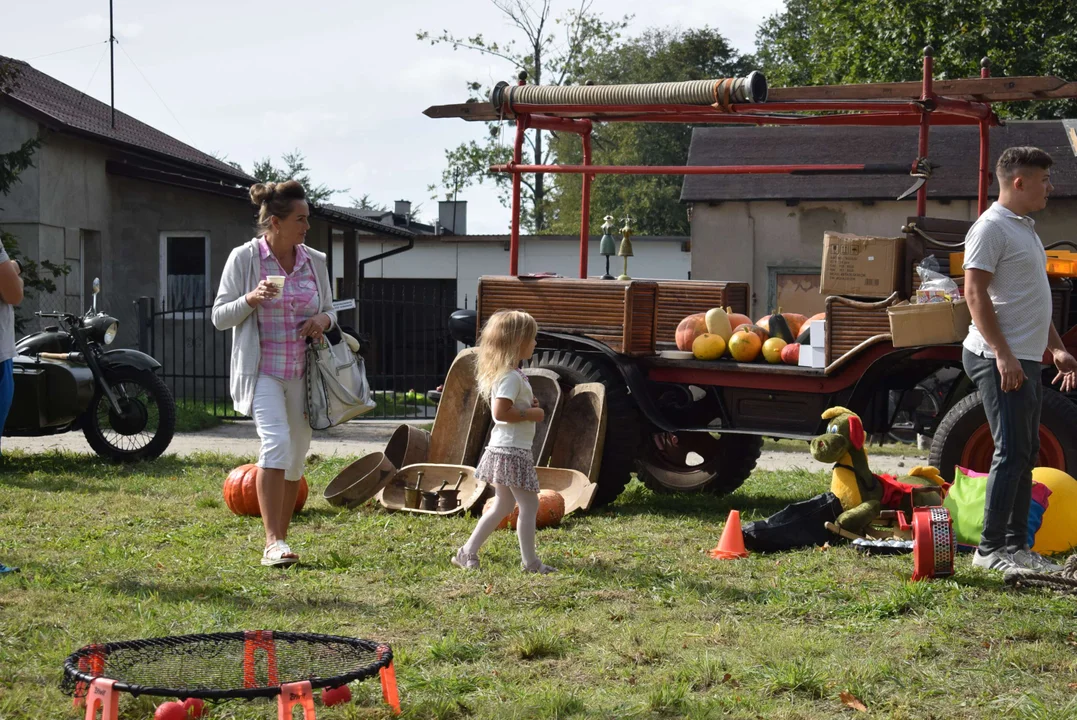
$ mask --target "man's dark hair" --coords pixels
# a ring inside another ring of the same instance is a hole
[[[996,164],[996,174],[1001,182],[1007,182],[1017,175],[1021,169],[1030,168],[1049,169],[1053,164],[1053,160],[1048,153],[1036,147],[1024,146],[1007,148],[1000,156]]]

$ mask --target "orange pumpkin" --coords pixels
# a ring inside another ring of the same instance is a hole
[[[798,313],[782,313],[789,325],[793,335],[795,337],[800,334],[807,320],[806,316]]]
[[[749,331],[743,330],[734,333],[729,342],[729,351],[734,360],[738,362],[752,362],[756,360],[760,353],[762,348],[762,342],[756,334]]]
[[[743,331],[755,334],[759,338],[760,346],[770,337],[768,331],[756,324],[743,324],[734,328],[734,334]]]
[[[256,487],[258,466],[253,464],[246,464],[233,469],[226,478],[223,488],[224,499],[228,508],[237,515],[261,517]],[[299,489],[294,510],[299,513],[303,508],[309,493],[309,488],[304,475],[299,482]]]
[[[708,332],[705,313],[697,313],[684,318],[678,325],[675,338],[678,349],[684,351],[691,351],[693,343],[697,337]]]
[[[563,496],[553,490],[545,489],[539,491],[539,504],[536,521],[536,527],[541,528],[559,525],[565,513],[565,502]],[[511,528],[515,531],[519,510],[517,505],[510,514],[498,524],[498,529]],[[483,510],[484,514],[490,510],[496,499],[492,498],[485,503]]]
[[[752,325],[752,320],[746,315],[732,312],[730,308],[727,308],[727,317],[732,328],[735,328],[740,325]]]
[[[783,363],[790,365],[799,365],[800,344],[794,343],[789,343],[781,350],[781,359]]]

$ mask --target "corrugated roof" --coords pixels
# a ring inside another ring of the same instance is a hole
[[[111,122],[111,107],[50,76],[35,69],[26,62],[0,56],[0,60],[15,66],[17,72],[16,85],[9,93],[0,93],[0,101],[9,102],[30,112],[39,120],[58,129],[70,131],[110,144],[117,145],[129,150],[136,149],[183,163],[207,173],[248,185],[257,181],[253,177],[118,110],[114,129]]]
[[[687,165],[734,165],[880,163],[912,163],[917,157],[918,128],[790,126],[745,127],[738,126],[694,128]],[[873,200],[894,199],[912,185],[914,179],[904,175],[843,175],[817,176],[767,175],[686,175],[681,192],[681,202],[764,200]],[[976,198],[979,153],[978,128],[969,126],[941,126],[930,128],[929,161],[940,165],[927,183],[929,199]],[[1077,162],[1060,120],[1041,121],[1014,121],[991,130],[991,168],[1004,148],[1025,145],[1037,146],[1051,154],[1055,162],[1052,172],[1055,197],[1077,197]],[[993,181],[988,193],[997,196],[997,184]]]

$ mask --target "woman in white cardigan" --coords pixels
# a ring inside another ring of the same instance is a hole
[[[211,317],[218,330],[233,329],[233,342],[230,372],[230,388],[236,411],[253,417],[262,445],[258,461],[257,492],[266,538],[262,565],[285,566],[298,562],[299,556],[285,543],[312,434],[306,414],[305,349],[308,338],[317,342],[336,321],[325,255],[303,245],[309,227],[309,209],[302,186],[297,182],[255,184],[249,193],[258,209],[259,236],[232,251],[226,263]]]

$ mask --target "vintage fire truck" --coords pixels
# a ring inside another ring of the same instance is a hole
[[[822,411],[834,404],[850,408],[862,416],[867,434],[882,438],[892,429],[897,413],[921,403],[921,383],[940,371],[961,368],[960,344],[894,347],[887,309],[913,295],[919,280],[912,268],[931,255],[946,267],[951,253],[960,252],[970,223],[925,217],[931,170],[929,140],[932,125],[973,125],[979,128],[978,211],[988,206],[990,127],[1000,124],[992,103],[1077,97],[1077,83],[1051,77],[991,77],[985,58],[979,79],[935,80],[931,48],[924,48],[922,81],[769,89],[759,72],[740,78],[642,85],[553,87],[499,83],[488,101],[428,108],[428,117],[515,122],[513,161],[490,170],[512,174],[512,219],[508,275],[481,278],[475,314],[459,339],[471,340],[492,312],[508,308],[530,311],[541,326],[540,344],[530,365],[556,371],[563,386],[597,382],[606,386],[607,412],[595,506],[614,500],[634,473],[656,492],[732,492],[750,476],[766,437],[808,439],[823,431]],[[590,185],[597,174],[751,174],[755,173],[833,174],[909,174],[917,208],[902,230],[906,235],[903,286],[883,301],[834,296],[825,298],[825,368],[662,357],[683,317],[717,307],[748,313],[751,289],[742,280],[609,280],[587,275]],[[819,164],[623,167],[591,164],[591,134],[596,122],[738,123],[743,124],[918,126],[919,143],[902,166]],[[521,174],[538,172],[582,175],[582,198],[578,278],[520,275],[518,264]],[[994,448],[979,395],[962,373],[950,372],[956,379],[938,399],[929,460],[950,478],[955,465],[986,471]],[[1055,370],[1046,366],[1039,464],[1077,473],[1077,398],[1064,396],[1050,385]],[[522,159],[525,130],[533,128],[580,135],[584,152],[582,165],[528,165]],[[1052,279],[1055,323],[1067,347],[1077,353],[1077,331],[1070,313],[1070,280]]]

